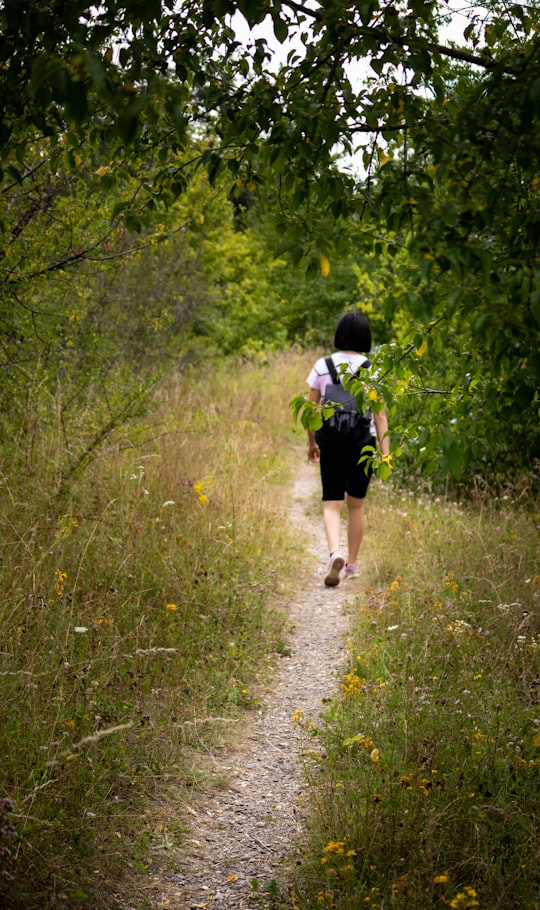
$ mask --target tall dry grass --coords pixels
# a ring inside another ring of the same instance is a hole
[[[309,848],[300,871],[296,906],[356,910],[360,907],[434,910],[438,908],[496,910],[536,910],[540,905],[540,844],[537,808],[540,764],[539,670],[540,524],[536,504],[514,490],[496,501],[485,496],[464,505],[379,487],[370,492],[369,527],[363,554],[364,570],[351,611],[353,632],[348,666],[344,667],[339,689],[321,724],[303,720],[306,744],[306,768],[312,812]]]
[[[269,662],[282,645],[287,624],[281,608],[291,542],[283,492],[292,467],[294,450],[288,402],[304,378],[304,360],[292,354],[268,365],[212,365],[209,369],[171,377],[156,392],[150,413],[126,424],[99,450],[66,491],[58,481],[67,436],[51,401],[49,427],[34,414],[31,432],[4,449],[1,478],[2,589],[0,605],[1,678],[0,725],[0,895],[10,908],[102,906],[113,907],[111,881],[147,868],[153,831],[144,810],[149,798],[174,783],[176,800],[198,781],[201,771],[197,756],[220,740],[229,720],[254,707]],[[92,414],[77,415],[78,445],[84,450],[84,432],[95,438]]]

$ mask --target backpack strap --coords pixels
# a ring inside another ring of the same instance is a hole
[[[337,373],[336,367],[332,357],[330,356],[325,358],[325,362],[333,383],[341,383],[341,380]],[[359,369],[363,368],[367,368],[371,367],[371,363],[368,358],[360,365]],[[358,371],[354,375],[358,375]]]
[[[325,358],[325,362],[332,380],[332,383],[335,384],[341,383],[337,373],[336,367],[334,363],[333,359],[330,355],[329,357]]]

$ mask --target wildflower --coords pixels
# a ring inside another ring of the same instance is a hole
[[[370,760],[374,763],[378,763],[380,759],[380,752],[378,748],[375,748],[371,751],[370,756]]]
[[[80,634],[88,632],[88,628],[83,626],[75,626],[73,630],[74,632]]]
[[[434,877],[433,882],[439,884],[447,883],[450,881],[450,877],[448,873],[443,873],[445,874],[441,874]]]
[[[303,724],[304,720],[304,711],[301,709],[297,709],[293,715],[292,718],[294,722],[300,725]]]
[[[471,887],[466,887],[464,891],[460,892],[449,902],[449,906],[454,910],[461,910],[461,908],[473,908],[479,906],[475,889]]]
[[[171,612],[173,612],[177,610],[177,605],[173,603],[169,603],[166,605],[166,609]]]
[[[319,751],[315,749],[309,749],[305,750],[304,755],[311,758],[316,761],[322,761],[323,757]]]
[[[329,841],[327,845],[323,848],[325,853],[334,853],[338,855],[343,855],[344,853],[345,842],[337,841]]]
[[[54,593],[59,597],[62,597],[64,594],[64,589],[65,583],[68,577],[66,573],[56,568],[55,573]]]
[[[365,690],[366,680],[359,677],[355,672],[353,672],[344,675],[341,684],[342,691],[345,697],[359,697]]]
[[[462,635],[470,630],[471,628],[470,624],[463,620],[456,620],[448,623],[445,630],[455,635]]]

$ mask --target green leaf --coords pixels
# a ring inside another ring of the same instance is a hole
[[[289,31],[288,23],[277,14],[273,12],[272,16],[274,33],[278,41],[282,44],[286,41],[288,37]]]

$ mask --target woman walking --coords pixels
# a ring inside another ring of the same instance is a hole
[[[364,501],[372,474],[371,468],[366,472],[364,464],[358,464],[364,442],[358,443],[352,435],[341,434],[339,439],[326,440],[324,431],[313,432],[308,429],[308,457],[311,462],[320,464],[323,508],[323,524],[330,555],[324,581],[325,585],[331,587],[339,585],[343,573],[345,579],[359,577],[358,556],[363,537],[365,524]],[[354,375],[365,364],[369,364],[367,356],[371,348],[371,331],[367,318],[357,310],[345,314],[340,320],[336,329],[334,341],[335,350],[331,358],[339,376],[344,364],[346,374]],[[329,366],[324,357],[318,360],[307,379],[310,390],[309,399],[317,405],[323,397],[327,385],[333,382]],[[382,455],[389,455],[388,421],[385,409],[371,416],[371,445],[377,439]],[[341,512],[345,501],[347,505],[347,559],[340,551]]]

